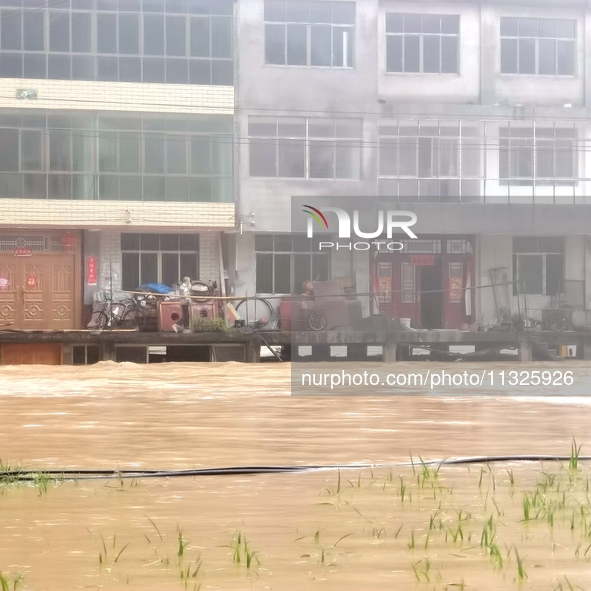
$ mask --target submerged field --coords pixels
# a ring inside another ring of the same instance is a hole
[[[39,471],[31,483],[0,479],[0,589],[302,589],[549,590],[591,589],[591,505],[589,489],[590,465],[576,456],[591,454],[591,407],[586,399],[403,398],[393,399],[289,398],[286,366],[268,366],[169,364],[156,369],[103,363],[95,368],[0,368],[7,391],[1,402],[5,423],[0,436],[0,456],[5,464]],[[70,468],[158,468],[181,469],[211,466],[330,464],[356,462],[398,465],[300,473],[99,480],[49,480],[43,471]],[[570,460],[453,465],[422,464],[420,459],[505,454],[552,454],[570,456]]]

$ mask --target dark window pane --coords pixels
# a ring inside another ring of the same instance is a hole
[[[71,79],[71,60],[70,56],[56,55],[48,55],[48,77],[52,79]]]
[[[120,193],[124,200],[133,200],[142,201],[142,177],[138,176],[120,176],[119,179],[120,189]]]
[[[292,236],[290,235],[276,234],[278,235],[274,235],[274,251],[292,252]]]
[[[294,274],[294,292],[300,293],[304,282],[312,279],[311,257],[310,254],[293,254]]]
[[[291,293],[291,254],[276,254],[274,257],[274,293],[285,294]]]
[[[256,177],[273,177],[277,176],[276,140],[270,139],[253,140],[253,138],[250,142],[250,175]]]
[[[257,253],[256,258],[256,293],[273,293],[273,254],[263,254]]]
[[[99,53],[117,53],[117,19],[115,14],[96,14],[97,30],[97,49]]]
[[[166,200],[174,202],[188,202],[188,177],[167,176],[166,179]]]
[[[123,58],[119,58],[119,80],[122,82],[141,82],[141,58]]]
[[[160,234],[160,250],[169,251],[178,251],[179,247],[179,242],[178,235],[174,234]]]
[[[332,23],[339,24],[355,24],[355,2],[343,2],[339,1],[332,3],[333,19]]]
[[[1,14],[0,26],[1,32],[1,48],[11,50],[21,50],[21,18],[19,14],[11,11],[3,11]]]
[[[255,251],[260,252],[269,251],[273,251],[273,236],[271,235],[257,234],[255,237]]]
[[[70,39],[69,12],[56,12],[49,12],[50,44],[50,51],[66,52],[70,52]]]
[[[186,173],[186,142],[184,137],[179,138],[168,138],[166,141],[166,172],[171,173],[179,173],[183,174]]]
[[[144,164],[146,173],[164,173],[164,140],[159,138],[154,138],[146,137],[144,146],[145,152],[145,159]]]
[[[199,234],[181,234],[179,237],[179,246],[181,251],[193,251],[197,252],[199,249]]]
[[[21,133],[21,169],[29,171],[39,171],[43,170],[43,132],[40,130],[23,130]],[[2,130],[0,133],[0,155],[2,152],[6,139],[2,133],[9,130]]]
[[[428,73],[440,73],[440,36],[425,36],[423,39],[423,72]]]
[[[123,14],[118,15],[119,23],[119,53],[124,54],[139,54],[139,15]]]
[[[360,179],[361,151],[360,146],[352,143],[347,145],[343,142],[339,142],[336,147],[336,155],[335,178],[354,179]]]
[[[46,55],[32,54],[24,54],[24,78],[34,78],[45,79],[47,76],[46,59]]]
[[[186,56],[186,21],[185,17],[174,17],[168,16],[166,19],[166,51],[167,55],[176,56]]]
[[[214,137],[212,139],[212,169],[214,174],[227,176],[231,176],[232,172],[232,147],[231,138],[225,137]]]
[[[212,16],[211,23],[212,57],[224,57],[228,58],[232,57],[232,19],[220,17],[218,18]]]
[[[458,73],[458,37],[441,37],[441,73]]]
[[[186,84],[188,81],[188,61],[183,59],[166,59],[166,82],[172,84]]]
[[[420,36],[404,36],[404,72],[420,72]]]
[[[177,253],[161,253],[161,283],[167,285],[171,285],[180,281],[179,268],[179,258]]]
[[[22,54],[0,54],[0,77],[7,77],[22,78]]]
[[[67,171],[71,170],[71,152],[70,133],[66,131],[50,131],[50,170],[54,171]]]
[[[211,62],[208,60],[191,60],[189,63],[189,84],[211,84]]]
[[[72,199],[72,185],[71,187],[72,176],[68,174],[52,174],[48,176],[48,199]]]
[[[575,39],[576,35],[576,20],[556,20],[556,33],[557,37],[567,39]]]
[[[162,16],[152,15],[144,15],[144,53],[148,55],[164,55],[164,19]]]
[[[574,42],[570,41],[565,41],[559,40],[557,43],[557,70],[559,75],[574,75],[575,73]]]
[[[23,177],[24,187],[23,196],[26,198],[30,198],[45,199],[47,192],[47,184],[46,180],[47,178],[45,174],[24,174]]]
[[[187,277],[194,278],[198,276],[197,266],[198,262],[198,257],[193,254],[180,254],[180,270],[179,277]]]
[[[72,13],[72,51],[77,52],[92,52],[92,25],[91,14],[87,13]]]
[[[420,15],[416,15],[406,14],[404,17],[404,31],[407,33],[420,33],[422,30],[422,18]]]
[[[121,134],[119,138],[119,171],[128,173],[133,172],[139,172],[140,164],[140,145],[139,138],[133,134]]]
[[[44,35],[45,31],[44,22],[44,11],[38,12],[25,12],[23,15],[23,31],[24,35],[23,44],[25,50],[38,51],[44,51]],[[2,38],[4,38],[4,31],[2,31]]]
[[[310,142],[309,151],[310,149],[310,168],[309,170],[310,178],[334,178],[334,146],[332,142]]]
[[[142,250],[160,250],[160,234],[142,234],[140,244]]]
[[[267,64],[278,64],[283,65],[286,63],[285,44],[286,27],[283,25],[265,25],[265,59]]]
[[[22,175],[11,173],[0,173],[0,197],[14,198],[18,198],[22,197]]]
[[[271,21],[284,22],[286,18],[286,4],[285,0],[265,0],[264,5],[264,19],[267,21]]]
[[[278,173],[279,177],[305,178],[305,142],[300,140],[288,140],[280,139],[278,153]]]
[[[519,74],[535,74],[535,40],[531,39],[519,39]]]
[[[165,177],[161,176],[144,176],[144,200],[149,201],[165,201]]]
[[[501,35],[510,36],[518,36],[518,18],[512,18],[502,17],[500,20],[500,29]]]
[[[540,255],[517,255],[518,273],[518,277],[519,291],[528,294],[543,294],[542,286],[543,270],[543,257]]]
[[[556,41],[553,39],[539,39],[539,74],[546,75],[556,75]]]
[[[99,146],[98,161],[99,171],[104,172],[118,172],[118,143],[116,134],[110,134],[104,134],[99,137]]]
[[[143,82],[149,82],[160,83],[165,82],[165,64],[164,59],[144,58],[143,61]]]
[[[211,202],[211,179],[203,177],[195,177],[190,179],[189,194],[189,201],[196,202]]]
[[[158,257],[157,253],[141,253],[140,258],[140,284],[151,283],[159,283],[158,270]]]
[[[441,17],[441,32],[444,34],[459,34],[459,17],[454,15],[445,15]]]
[[[387,36],[387,72],[403,72],[403,36]]]
[[[404,32],[403,19],[403,14],[386,14],[386,32]]]
[[[97,62],[97,80],[108,81],[118,81],[118,59],[115,57],[97,57],[96,64]]]
[[[302,25],[287,25],[287,65],[306,65],[307,61],[307,27]]]
[[[331,27],[329,26],[316,25],[311,27],[311,66],[331,66],[331,61],[332,50],[331,45]]]
[[[191,19],[190,24],[190,55],[197,57],[210,57],[210,23],[209,19],[196,17]]]
[[[425,15],[423,18],[423,33],[437,34],[441,32],[441,17],[434,15]]]
[[[92,172],[94,169],[94,138],[90,137],[87,130],[73,131],[73,170],[78,171],[83,171]]]
[[[18,171],[18,149],[19,143],[18,134],[18,130],[14,129],[0,129],[0,171]]]
[[[329,263],[330,261],[329,256],[322,254],[317,254],[312,256],[312,279],[315,281],[324,281],[329,279]]]
[[[568,140],[556,140],[556,168],[555,173],[558,178],[570,179],[576,177],[578,155],[574,143]]]
[[[518,72],[517,63],[518,42],[517,39],[501,39],[501,73],[514,74]]]
[[[209,174],[211,171],[210,158],[211,160],[210,149],[210,139],[207,137],[196,137],[191,139],[191,174]]]
[[[122,288],[125,290],[134,290],[140,286],[139,267],[139,253],[122,253]]]
[[[233,85],[233,62],[224,60],[222,61],[212,61],[212,84],[217,85],[225,85],[229,86]]]

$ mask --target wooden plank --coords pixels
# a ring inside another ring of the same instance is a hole
[[[1,365],[8,365],[35,364],[52,365],[61,365],[62,361],[62,345],[55,343],[6,343],[1,345]]]

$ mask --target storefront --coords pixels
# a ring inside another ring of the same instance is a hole
[[[400,252],[388,252],[374,251],[372,274],[375,297],[372,298],[373,312],[384,314],[392,318],[410,318],[413,326],[430,329],[457,329],[473,321],[475,299],[473,286],[474,270],[474,238],[465,236],[435,236],[412,240],[402,240],[404,247]]]
[[[13,329],[69,329],[78,328],[80,323],[81,290],[80,273],[80,236],[78,232],[65,231],[55,232],[38,232],[30,231],[18,233],[3,231],[0,235],[0,326]]]

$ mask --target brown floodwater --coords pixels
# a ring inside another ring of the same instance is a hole
[[[500,590],[591,589],[591,511],[588,462],[581,462],[577,472],[555,462],[505,463],[482,469],[481,465],[442,466],[438,474],[407,466],[300,473],[44,483],[26,485],[0,484],[0,570],[11,584],[19,574],[25,576],[18,589],[207,589],[346,590],[373,589]],[[483,388],[483,396],[459,396],[468,392],[447,388],[441,395],[382,397],[291,397],[289,364],[188,363],[141,365],[106,362],[87,367],[1,366],[0,457],[3,463],[39,470],[75,468],[112,469],[179,469],[232,466],[408,462],[409,455],[430,459],[475,455],[570,454],[572,437],[582,446],[581,454],[591,455],[591,397],[572,396],[568,387],[545,388],[546,398],[533,388],[503,392],[522,396],[505,397]],[[591,389],[591,364],[583,362],[519,365],[518,369],[573,369],[579,392]],[[429,364],[450,371],[503,370],[502,364]],[[533,498],[531,519],[524,521],[525,492]],[[398,363],[396,372],[416,372],[419,365]],[[487,544],[481,545],[483,531],[493,517]],[[239,564],[234,546],[240,536]],[[520,579],[517,553],[525,571]],[[254,552],[247,567],[247,551]]]

